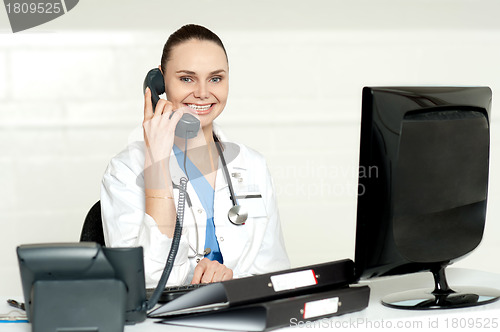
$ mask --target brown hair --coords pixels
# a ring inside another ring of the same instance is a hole
[[[161,68],[163,73],[167,72],[166,71],[166,64],[170,57],[172,49],[176,46],[182,43],[190,40],[195,39],[203,41],[210,41],[214,42],[222,48],[225,54],[227,60],[227,54],[223,44],[220,38],[214,33],[210,30],[202,26],[197,25],[193,24],[189,24],[185,25],[170,35],[167,41],[164,46],[162,55],[161,60]]]

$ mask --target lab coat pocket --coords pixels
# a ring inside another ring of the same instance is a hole
[[[245,193],[239,193],[236,197],[238,204],[245,208],[247,210],[249,218],[254,218],[263,217],[267,216],[266,206],[265,205],[262,196],[259,192],[249,192]]]

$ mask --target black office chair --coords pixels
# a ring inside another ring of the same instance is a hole
[[[91,208],[88,213],[85,219],[80,238],[80,242],[94,242],[98,243],[103,246],[105,246],[101,214],[101,210],[100,201],[97,201]]]

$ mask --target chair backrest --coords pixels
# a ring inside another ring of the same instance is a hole
[[[80,237],[80,242],[96,242],[102,246],[106,246],[105,245],[102,222],[100,201],[97,201],[91,208],[86,216]]]

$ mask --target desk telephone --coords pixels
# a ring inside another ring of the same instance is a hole
[[[155,69],[150,70],[146,76],[143,86],[143,91],[145,91],[146,87],[149,87],[151,91],[151,97],[154,111],[158,102],[160,98],[159,96],[165,92],[164,78],[161,72],[158,68],[153,68]],[[196,137],[198,133],[200,126],[200,121],[195,117],[191,114],[185,113],[181,118],[178,123],[175,131],[175,135],[181,138],[190,139]]]

